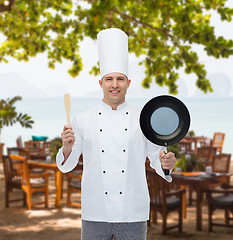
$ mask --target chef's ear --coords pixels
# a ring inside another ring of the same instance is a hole
[[[131,82],[130,78],[129,80],[128,78],[128,88],[130,86]]]
[[[99,79],[99,84],[102,89],[103,80],[102,78],[100,81]]]

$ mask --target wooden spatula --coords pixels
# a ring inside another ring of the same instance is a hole
[[[64,94],[64,102],[65,108],[67,115],[67,124],[70,125],[70,117],[71,103],[70,94]]]

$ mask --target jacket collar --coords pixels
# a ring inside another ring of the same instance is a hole
[[[108,110],[112,110],[112,107],[111,106],[107,104],[102,100],[101,102],[101,106],[105,109]],[[126,108],[127,104],[125,101],[124,103],[120,104],[117,108],[117,110],[124,110]]]

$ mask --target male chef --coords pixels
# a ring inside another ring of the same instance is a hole
[[[114,238],[116,240],[146,240],[147,226],[146,222],[149,218],[149,196],[145,171],[145,161],[147,156],[149,158],[151,167],[155,169],[160,176],[170,182],[172,176],[165,176],[163,170],[166,169],[172,170],[175,166],[176,159],[173,153],[165,154],[162,148],[148,141],[142,133],[139,124],[139,111],[127,104],[125,100],[126,93],[131,81],[128,77],[128,36],[121,29],[111,28],[98,32],[97,39],[101,79],[99,83],[103,91],[103,97],[95,107],[83,113],[78,114],[73,120],[70,126],[66,125],[61,135],[62,136],[63,146],[58,152],[56,161],[59,169],[65,173],[71,171],[78,163],[80,154],[83,154],[83,166],[81,204],[82,206],[82,240],[109,240]]]

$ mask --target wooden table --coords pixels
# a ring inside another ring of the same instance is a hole
[[[228,178],[233,174],[228,173],[224,174],[225,173],[218,174],[217,172],[215,176],[209,175],[204,174],[206,173],[197,172],[191,173],[193,172],[189,173],[184,173],[180,174],[172,173],[173,181],[174,183],[182,186],[187,185],[191,186],[196,192],[197,199],[196,200],[196,230],[201,232],[202,228],[202,209],[203,193],[206,188],[208,188],[214,181],[214,183],[219,182],[219,186],[222,183],[227,183]]]
[[[30,159],[33,160],[42,160],[46,161],[46,158],[48,154],[41,152],[30,152]]]
[[[54,171],[55,177],[55,184],[56,192],[55,205],[56,207],[60,207],[60,205],[62,194],[62,172],[57,168],[57,164],[54,162],[48,163],[50,162],[42,161],[44,162],[40,161],[30,160],[28,162],[29,167],[32,168],[37,168],[41,169],[50,170]]]

